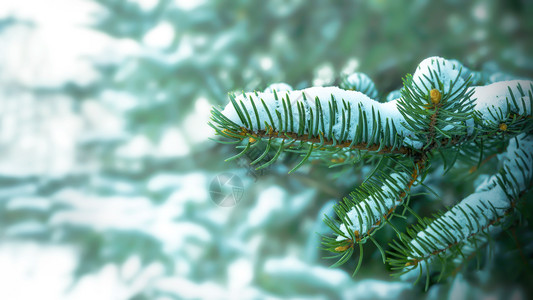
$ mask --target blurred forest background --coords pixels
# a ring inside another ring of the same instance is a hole
[[[224,159],[235,154],[234,148],[207,140],[214,134],[208,125],[210,107],[226,105],[228,92],[262,90],[274,82],[285,82],[296,88],[337,84],[343,75],[356,71],[368,74],[376,83],[382,100],[389,92],[401,87],[401,78],[425,58],[434,55],[457,59],[472,70],[499,71],[532,78],[533,2],[524,0],[494,1],[367,0],[363,1],[274,0],[270,1],[218,0],[1,0],[0,15],[0,299],[251,299],[304,297],[311,299],[441,298],[464,299],[485,296],[500,299],[527,295],[518,278],[498,277],[501,268],[510,268],[520,261],[511,241],[508,249],[470,275],[459,275],[422,293],[422,287],[391,279],[378,253],[368,255],[358,276],[352,279],[353,263],[331,270],[331,261],[323,258],[318,233],[327,233],[321,216],[331,213],[331,206],[361,182],[367,169],[356,172],[348,167],[330,169],[321,162],[313,163],[288,176],[287,172],[294,162],[290,156],[261,173],[249,167],[251,157],[225,163]],[[244,195],[235,207],[220,207],[210,200],[209,183],[222,172],[231,172],[243,181]],[[465,189],[459,182],[451,183],[447,199],[457,201]],[[445,204],[432,202],[419,204],[418,210],[432,212]],[[382,239],[391,238],[394,232],[383,232]]]

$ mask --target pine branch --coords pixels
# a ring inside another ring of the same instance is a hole
[[[289,141],[281,151],[291,150],[304,154],[303,164],[315,151],[319,154],[340,150],[364,150],[380,154],[400,154],[411,155],[412,147],[403,144],[404,129],[402,119],[396,108],[396,102],[382,103],[376,102],[360,92],[343,90],[333,87],[327,88],[311,88],[300,91],[289,91],[281,92],[249,93],[238,96],[230,95],[231,103],[222,112],[215,108],[212,110],[211,125],[217,134],[227,138],[229,143],[238,142],[247,139],[249,144],[264,140],[270,141],[272,139]],[[243,154],[250,148],[244,148]]]
[[[230,95],[231,103],[222,112],[213,108],[211,125],[218,134],[237,142],[246,138],[251,139],[275,138],[314,144],[329,151],[339,148],[366,150],[382,154],[389,153],[412,154],[417,151],[445,147],[452,147],[475,138],[488,137],[502,131],[516,134],[531,129],[532,95],[533,84],[526,81],[515,81],[501,82],[482,87],[469,87],[469,81],[462,80],[460,68],[445,61],[428,59],[432,63],[420,64],[427,67],[427,72],[420,66],[414,76],[407,76],[401,98],[387,103],[379,103],[356,91],[348,91],[333,87],[319,88],[310,88],[299,91],[248,93],[238,96]]]
[[[401,255],[387,261],[395,268],[400,270],[400,274],[422,267],[422,262],[428,263],[436,258],[448,258],[458,253],[450,252],[451,248],[460,248],[477,237],[480,233],[490,231],[491,227],[500,223],[502,219],[510,213],[516,202],[525,191],[530,188],[533,182],[533,136],[523,134],[511,140],[506,152],[502,158],[503,165],[499,174],[490,177],[485,183],[478,187],[477,191],[463,200],[447,212],[437,214],[433,220],[425,219],[408,231],[396,245],[395,251]]]
[[[337,235],[337,239],[327,238],[323,243],[325,249],[339,254],[331,257],[339,258],[337,265],[344,263],[353,253],[352,249],[356,243],[363,244],[370,240],[381,250],[381,247],[372,237],[379,229],[388,224],[399,206],[404,204],[413,185],[422,173],[425,167],[425,158],[417,160],[410,173],[404,170],[395,172],[390,175],[384,172],[378,175],[373,177],[372,181],[366,182],[350,194],[350,198],[344,198],[342,202],[334,208],[340,223],[333,220],[326,216],[324,221]]]
[[[376,99],[378,95],[378,92],[376,88],[375,84],[366,74],[362,73],[354,73],[344,78],[339,86],[343,89],[349,90],[358,91],[366,95],[372,99]]]
[[[484,236],[503,221],[513,210],[513,204],[530,188],[533,175],[533,121],[533,82],[525,80],[512,80],[477,86],[472,85],[490,82],[485,74],[469,70],[456,61],[433,57],[421,62],[414,74],[405,76],[399,98],[382,103],[375,100],[378,93],[372,80],[362,73],[356,73],[343,79],[340,87],[314,87],[296,91],[283,84],[272,85],[265,91],[230,95],[230,102],[223,110],[213,109],[210,124],[226,143],[236,143],[242,151],[232,158],[239,157],[266,144],[265,150],[253,163],[259,162],[271,151],[275,151],[275,157],[257,168],[263,168],[273,163],[284,152],[298,153],[304,158],[291,169],[291,173],[312,157],[335,157],[332,161],[363,151],[370,156],[380,155],[381,159],[364,182],[335,206],[336,220],[326,216],[324,221],[333,231],[333,236],[325,236],[322,245],[338,259],[334,266],[344,264],[355,252],[355,245],[359,243],[359,258],[355,273],[361,266],[363,244],[370,240],[382,254],[383,259],[401,274],[416,271],[429,274],[429,264],[438,259],[442,264],[441,278],[443,276],[447,260],[462,254],[465,247],[482,243]],[[451,170],[457,161],[465,163],[472,172],[497,155],[503,163],[499,173],[492,176],[472,194],[447,211],[437,213],[431,218],[420,218],[408,205],[411,189],[416,182],[425,187],[423,180],[431,170],[431,163],[437,153],[441,154],[445,172]],[[419,223],[402,232],[392,225],[399,239],[388,245],[393,250],[385,251],[374,236],[376,232],[390,222],[392,216],[404,216],[395,212],[400,204],[419,219]]]

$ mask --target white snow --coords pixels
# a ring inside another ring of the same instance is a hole
[[[205,0],[174,0],[174,5],[181,10],[187,11],[191,11],[196,9],[204,5],[207,1]]]
[[[528,96],[530,92],[533,92],[533,81],[521,80],[513,80],[509,81],[503,81],[490,84],[491,85],[474,87],[474,93],[472,97],[477,99],[475,109],[481,113],[483,120],[495,122],[501,122],[508,112],[507,102],[508,104],[509,102],[511,110],[521,115],[532,115],[531,104],[532,99]],[[516,98],[518,107],[513,103],[509,89],[510,89]],[[521,86],[525,95],[522,95],[517,86]]]
[[[281,82],[279,83],[275,83],[270,85],[266,88],[264,92],[268,92],[273,93],[274,91],[274,90],[278,92],[285,91],[292,91],[293,89],[290,85],[286,83]]]
[[[258,227],[263,227],[274,220],[271,218],[285,209],[285,204],[286,192],[281,188],[277,186],[273,186],[264,190],[261,194],[257,200],[255,207],[249,213],[247,222],[248,226],[253,228]]]
[[[358,89],[368,90],[368,94],[367,95],[371,98],[375,99],[378,95],[378,93],[374,83],[365,73],[358,72],[352,74],[346,78],[346,82],[349,86],[350,87],[354,88],[355,87],[360,88]]]
[[[418,66],[413,76],[413,82],[420,87],[426,87],[428,92],[434,87],[439,87],[438,82],[436,78],[440,79],[444,87],[443,92],[450,94],[454,94],[465,81],[460,77],[452,90],[451,88],[451,84],[459,75],[459,69],[463,66],[457,62],[439,57],[429,57],[431,58],[424,59]],[[437,76],[434,78],[435,71]]]
[[[160,0],[129,0],[129,2],[134,3],[136,3],[142,9],[146,11],[150,11],[152,10],[158,5],[159,1]]]
[[[70,208],[54,214],[47,224],[51,228],[59,228],[63,226],[81,226],[90,228],[95,231],[102,232],[113,229],[114,230],[137,231],[153,237],[161,242],[166,253],[186,252],[182,255],[189,256],[203,255],[205,249],[199,246],[214,242],[212,234],[203,224],[191,221],[186,221],[183,217],[192,206],[206,207],[211,204],[208,199],[207,191],[201,188],[193,189],[182,188],[192,186],[199,187],[206,186],[206,180],[205,175],[192,173],[183,177],[176,191],[168,197],[164,204],[155,204],[146,197],[132,196],[103,196],[87,194],[73,189],[65,189],[52,196],[52,200],[55,205],[65,206]],[[200,247],[191,249],[186,247],[188,245]]]
[[[251,284],[254,277],[254,267],[249,259],[245,258],[238,258],[230,264],[227,271],[228,284],[231,291],[237,291],[241,290],[245,288]]]
[[[29,196],[15,197],[10,199],[6,206],[6,210],[25,210],[25,209],[37,211],[48,211],[51,207],[51,203],[46,197]]]
[[[313,282],[318,285],[326,287],[331,286],[337,286],[347,284],[350,282],[350,277],[344,272],[338,269],[330,269],[318,266],[310,266],[302,261],[298,258],[290,256],[277,259],[270,259],[266,261],[264,268],[265,274],[275,278],[298,281],[301,280],[305,280],[310,283]]]
[[[161,138],[157,147],[157,152],[158,156],[167,158],[178,157],[184,156],[190,153],[190,148],[180,129],[176,127],[170,127],[166,128]]]
[[[211,106],[208,99],[204,97],[200,97],[195,101],[194,110],[190,111],[183,121],[182,124],[184,131],[188,138],[187,141],[193,146],[197,143],[206,142],[210,136],[214,135],[214,130],[208,125],[210,113]],[[182,148],[183,146],[179,147]]]
[[[77,141],[83,130],[83,120],[73,112],[71,107],[72,103],[70,99],[62,96],[49,96],[38,97],[32,93],[26,92],[20,93],[15,97],[6,92],[0,90],[0,125],[2,129],[0,133],[0,147],[4,150],[0,159],[0,173],[12,176],[27,176],[44,174],[54,176],[62,176],[72,171],[78,162]]]
[[[424,230],[418,233],[416,239],[411,240],[411,246],[419,250],[419,254],[412,254],[417,257],[429,255],[428,251],[423,249],[419,240],[428,240],[435,244],[438,249],[445,249],[447,245],[461,241],[489,226],[490,222],[503,215],[510,208],[511,203],[505,191],[509,191],[513,189],[511,185],[502,186],[498,183],[497,178],[502,176],[500,173],[492,176],[477,188],[476,192],[467,197]],[[533,175],[533,137],[522,134],[515,139],[511,139],[505,154],[500,159],[503,163],[503,168],[514,175],[517,180],[519,190],[525,189],[528,181]],[[443,231],[436,226],[436,222],[440,226],[445,226],[451,233],[452,237],[448,236],[447,240],[441,239],[437,233],[447,236]],[[520,170],[519,165],[524,169],[526,177],[525,179]],[[482,219],[471,213],[474,211],[483,217]],[[525,163],[521,163],[519,157],[523,158]],[[467,213],[468,217],[464,215],[461,209]],[[473,221],[474,217],[478,222]],[[456,222],[459,226],[455,225]]]
[[[153,145],[151,141],[147,137],[143,135],[138,135],[133,138],[126,144],[122,146],[115,151],[117,156],[132,159],[141,159],[146,157],[153,153]]]
[[[341,74],[349,75],[350,74],[354,73],[359,68],[360,62],[358,58],[352,57],[345,63],[343,69],[341,70]]]
[[[323,63],[325,64],[319,66],[314,70],[314,74],[313,85],[316,86],[327,86],[332,84],[335,78],[335,74],[336,72],[332,64],[330,63]]]
[[[260,58],[259,62],[261,69],[265,70],[263,71],[267,71],[273,68],[274,62],[271,56],[264,56]]]
[[[100,100],[104,103],[106,107],[118,112],[127,112],[139,106],[138,99],[131,93],[124,91],[113,90],[109,89],[106,89],[101,92]]]
[[[385,281],[373,279],[365,279],[361,280],[358,280],[346,288],[343,299],[400,299],[404,298],[405,292],[410,290],[413,286],[411,283],[398,281],[397,282]]]
[[[144,35],[143,39],[143,43],[149,47],[161,49],[165,49],[172,45],[176,34],[174,27],[170,22],[165,21],[160,23],[153,28]]]
[[[101,7],[95,2],[83,0],[51,0],[45,1],[23,0],[2,0],[2,4],[0,10],[0,19],[11,17],[17,19],[30,21],[39,26],[62,27],[69,26],[88,25],[92,24],[95,19],[95,15],[102,12]],[[57,9],[59,6],[61,10]]]
[[[0,299],[65,299],[63,294],[70,284],[71,274],[75,269],[77,256],[74,247],[69,247],[53,245],[44,245],[33,242],[3,242],[0,247],[0,280],[2,284],[0,291]]]
[[[332,298],[338,291],[342,291],[338,297],[344,299],[392,299],[401,298],[402,293],[412,289],[412,284],[405,282],[394,282],[378,280],[374,279],[352,280],[349,274],[341,270],[308,264],[303,261],[299,258],[294,256],[286,256],[284,257],[268,259],[264,266],[264,275],[270,278],[275,278],[283,285],[288,285],[301,288],[309,293],[305,298],[308,299],[327,299]]]
[[[88,85],[101,77],[95,69],[89,57],[105,53],[113,43],[113,39],[101,33],[87,28],[63,26],[58,25],[53,26],[31,27],[23,25],[17,25],[7,28],[0,36],[0,67],[0,79],[4,82],[34,87],[59,87],[68,82],[72,82],[82,85]]]
[[[25,236],[42,235],[47,233],[49,229],[45,224],[36,220],[29,220],[20,222],[10,226],[10,227],[5,230],[4,235],[6,238],[10,237],[14,238],[19,238]]]
[[[351,118],[348,120],[347,112],[345,112],[346,121],[350,123],[350,129],[346,139],[351,139],[355,134],[358,122],[358,110],[360,105],[367,116],[367,121],[368,131],[372,132],[371,114],[373,107],[376,114],[379,110],[381,118],[381,124],[384,129],[386,118],[393,122],[397,130],[400,135],[407,135],[411,133],[402,125],[404,119],[397,108],[398,101],[393,101],[385,103],[380,103],[370,98],[361,92],[345,90],[335,87],[312,87],[301,90],[295,91],[283,91],[277,92],[278,100],[275,99],[275,94],[267,92],[247,93],[237,96],[236,100],[239,105],[241,100],[250,115],[253,131],[263,130],[267,129],[264,123],[258,125],[250,99],[256,106],[260,120],[265,121],[276,130],[279,130],[279,122],[276,110],[281,114],[283,126],[285,126],[285,113],[281,99],[288,97],[293,113],[293,130],[297,131],[299,127],[298,101],[303,104],[306,112],[306,122],[310,117],[310,110],[312,110],[314,120],[317,120],[315,98],[318,98],[323,111],[324,137],[329,138],[328,131],[330,122],[333,122],[333,135],[337,140],[341,137],[342,121],[341,113],[344,99],[351,108]],[[230,102],[222,112],[228,118],[239,125],[244,126],[239,117],[232,104]],[[336,101],[336,107],[338,112],[336,120],[330,120],[329,105],[333,95]],[[261,101],[262,99],[270,111],[274,124],[270,124],[270,119]],[[310,129],[307,122],[304,132],[308,133]],[[319,130],[322,131],[322,121],[319,121]],[[318,133],[312,128],[314,134],[318,136]],[[290,128],[290,121],[288,125]]]
[[[363,236],[369,229],[380,226],[379,225],[372,225],[367,222],[367,218],[369,218],[372,224],[376,224],[378,220],[375,216],[380,216],[380,222],[383,215],[384,215],[392,208],[401,203],[396,201],[399,199],[399,191],[393,190],[385,184],[381,188],[381,193],[385,196],[382,203],[373,195],[365,199],[351,209],[347,214],[347,222],[353,224],[347,228],[344,223],[340,225],[340,229],[346,236],[350,236],[349,231],[353,232],[357,230]],[[400,174],[394,174],[390,175],[396,180],[395,184],[389,181],[391,180],[387,180],[388,184],[397,185],[401,187],[406,186],[409,176],[406,172]],[[336,240],[341,241],[347,238],[343,236],[338,236]],[[358,220],[360,215],[362,222]]]

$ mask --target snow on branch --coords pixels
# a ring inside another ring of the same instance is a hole
[[[418,231],[411,241],[403,245],[403,250],[408,256],[404,266],[416,266],[422,261],[427,261],[437,256],[446,256],[448,250],[484,231],[490,231],[491,226],[495,224],[508,213],[518,199],[521,193],[531,186],[533,175],[533,136],[522,134],[511,140],[504,154],[500,155],[500,160],[503,165],[500,173],[492,176],[477,188],[476,192],[467,197],[445,213],[429,223],[423,221],[423,230]]]
[[[397,206],[402,203],[403,197],[400,195],[402,191],[407,189],[410,176],[406,173],[394,173],[391,178],[385,180],[380,190],[354,205],[349,211],[344,214],[344,221],[339,228],[343,234],[338,236],[335,240],[340,241],[348,239],[359,242],[371,233],[373,229],[377,228],[384,223]]]
[[[482,120],[486,122],[500,123],[506,121],[511,113],[515,114],[522,117],[527,117],[532,115],[533,107],[532,96],[533,90],[533,82],[526,80],[512,80],[493,83],[489,85],[476,87],[472,88],[473,92],[473,98],[477,99],[475,103],[475,110],[479,113]]]
[[[401,98],[384,103],[372,99],[360,91],[346,90],[336,87],[314,87],[294,91],[283,85],[281,89],[268,88],[266,92],[245,93],[237,96],[230,95],[230,102],[221,113],[221,117],[215,121],[219,133],[224,129],[233,129],[233,136],[239,137],[249,133],[256,136],[285,138],[327,140],[338,146],[346,147],[362,144],[367,147],[378,144],[380,151],[384,146],[407,147],[418,149],[430,145],[440,145],[449,139],[473,135],[476,128],[488,127],[498,131],[500,123],[505,122],[514,116],[529,117],[532,112],[532,82],[523,80],[499,82],[484,86],[472,87],[462,72],[462,67],[458,62],[450,61],[437,57],[432,57],[421,62],[413,76],[408,76],[405,80]],[[367,87],[373,85],[368,77],[355,76],[346,81],[343,86],[357,79]]]
[[[397,100],[386,103],[380,103],[357,91],[345,90],[335,87],[313,87],[296,91],[264,92],[248,93],[235,97],[221,113],[238,125],[257,133],[261,131],[290,132],[315,137],[321,135],[326,139],[334,139],[339,142],[343,142],[356,139],[358,135],[363,135],[361,141],[367,142],[372,138],[368,133],[376,133],[380,129],[383,134],[387,130],[389,135],[393,131],[404,137],[409,133],[402,125],[403,119],[397,108]]]

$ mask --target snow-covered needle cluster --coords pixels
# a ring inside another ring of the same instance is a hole
[[[336,218],[326,217],[324,221],[331,227],[333,235],[324,237],[323,246],[339,258],[337,265],[345,262],[359,249],[358,270],[362,262],[364,242],[372,241],[380,251],[384,261],[400,274],[425,273],[429,282],[429,268],[436,263],[441,263],[441,276],[447,274],[446,261],[456,261],[464,245],[480,247],[485,235],[498,225],[504,226],[503,220],[513,214],[515,206],[531,188],[533,175],[532,95],[533,82],[526,80],[492,82],[480,73],[469,70],[456,61],[432,56],[421,62],[413,74],[405,76],[401,90],[391,93],[399,98],[385,97],[388,101],[379,102],[376,86],[369,77],[361,73],[353,74],[343,79],[340,87],[313,87],[294,91],[286,84],[274,84],[264,91],[229,96],[230,102],[223,110],[213,109],[211,125],[223,139],[219,142],[239,144],[240,153],[230,159],[238,158],[254,148],[262,149],[263,153],[252,164],[263,163],[256,168],[263,168],[273,163],[285,152],[291,152],[301,156],[301,161],[293,166],[291,173],[311,158],[343,154],[354,159],[343,163],[355,163],[362,155],[379,156],[379,161],[365,182],[335,206]],[[428,174],[450,171],[457,163],[468,164],[474,160],[473,173],[492,157],[499,159],[498,168],[471,194],[446,211],[436,213],[431,218],[421,217],[408,206],[413,186],[424,187],[423,181]],[[396,231],[397,237],[386,249],[373,237],[379,229],[389,225]],[[405,217],[406,213],[415,216],[418,222],[401,233],[390,220],[395,216]],[[274,153],[266,163],[263,159],[269,153]]]

